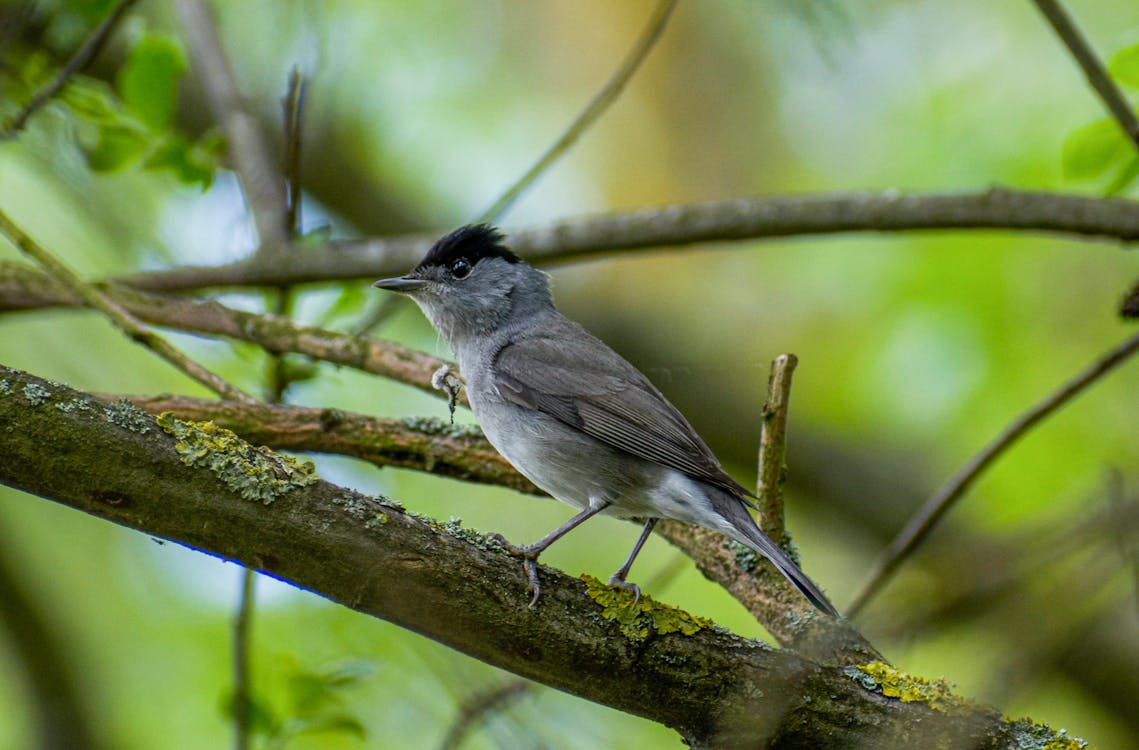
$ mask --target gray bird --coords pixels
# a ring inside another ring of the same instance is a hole
[[[822,592],[756,524],[749,511],[751,493],[724,472],[715,456],[682,415],[642,373],[595,336],[561,314],[553,305],[547,276],[526,263],[504,246],[502,233],[487,225],[464,226],[439,240],[417,266],[405,276],[375,282],[374,287],[408,294],[419,306],[456,355],[473,411],[489,441],[524,475],[555,498],[581,511],[576,516],[531,546],[516,547],[497,537],[511,553],[524,559],[534,605],[540,592],[536,559],[550,544],[597,513],[648,520],[628,559],[608,582],[640,593],[636,586],[625,581],[632,564],[658,518],[672,518],[719,532],[767,557],[817,608],[837,618],[839,614]]]

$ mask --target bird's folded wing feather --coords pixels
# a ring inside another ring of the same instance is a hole
[[[751,494],[723,471],[714,455],[681,414],[638,370],[585,330],[579,328],[572,336],[532,337],[508,344],[500,350],[495,363],[495,384],[502,397],[516,404],[542,412],[611,446],[746,496]]]

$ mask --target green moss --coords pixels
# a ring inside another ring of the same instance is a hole
[[[409,417],[400,421],[410,429],[429,435],[434,435],[458,438],[475,438],[484,436],[481,430],[477,425],[465,424],[452,424],[440,419],[428,417]]]
[[[40,405],[49,400],[52,394],[50,390],[37,383],[26,383],[23,388],[23,393],[26,400],[34,406]]]
[[[1012,746],[1018,750],[1082,750],[1088,747],[1088,743],[1080,738],[1068,736],[1065,729],[1056,730],[1046,725],[1034,722],[1030,719],[1024,718],[1013,722],[1012,729],[1012,739],[1016,743]]]
[[[104,413],[108,421],[124,429],[140,434],[147,434],[153,428],[154,418],[147,413],[136,407],[125,398],[119,401],[104,408]]]
[[[177,419],[170,411],[158,415],[157,422],[162,429],[175,438],[175,447],[182,462],[190,466],[209,468],[229,489],[246,499],[259,501],[267,505],[289,491],[310,485],[319,479],[311,462],[302,462],[264,447],[254,446],[246,442],[229,430],[217,426],[211,422],[190,422]]]
[[[679,633],[689,636],[714,625],[711,620],[690,614],[680,609],[657,602],[643,594],[637,602],[633,593],[623,588],[608,585],[589,575],[581,575],[581,580],[585,582],[589,596],[602,607],[601,615],[604,619],[616,622],[625,636],[633,640],[642,640],[653,634]]]
[[[845,674],[858,682],[865,688],[905,702],[917,702],[924,703],[935,710],[952,715],[957,715],[974,712],[979,708],[977,704],[954,693],[952,684],[944,679],[930,680],[905,673],[882,661],[875,661],[867,664],[844,667]]]

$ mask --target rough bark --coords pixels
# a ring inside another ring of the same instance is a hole
[[[390,500],[364,496],[297,472],[281,456],[226,442],[218,433],[195,434],[196,426],[156,419],[125,403],[114,404],[22,372],[0,367],[0,482],[129,527],[244,564],[359,611],[388,620],[518,675],[674,727],[693,747],[902,747],[1005,748],[1037,731],[1026,722],[1008,723],[993,709],[971,703],[893,672],[885,665],[836,666],[738,637],[701,620],[648,599],[635,609],[623,593],[543,567],[543,596],[537,608],[528,608],[522,567],[479,535],[417,517]],[[230,453],[250,453],[263,462],[253,501],[249,485],[226,474]]]

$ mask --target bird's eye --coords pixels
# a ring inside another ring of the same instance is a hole
[[[465,258],[460,258],[453,261],[450,265],[450,271],[453,277],[457,279],[462,279],[469,275],[471,268],[470,264]]]

